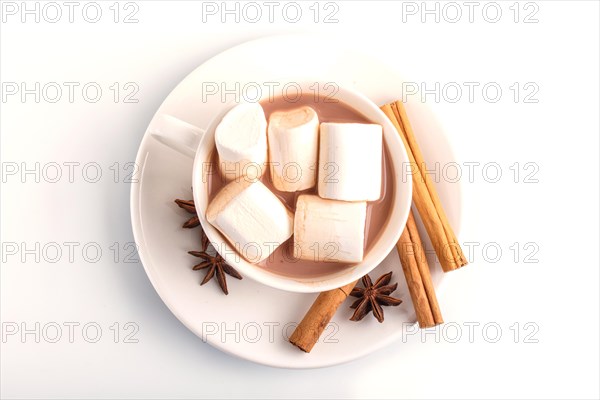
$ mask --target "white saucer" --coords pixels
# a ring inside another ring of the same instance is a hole
[[[246,82],[331,81],[346,86],[353,86],[379,105],[401,97],[401,80],[398,75],[380,62],[357,51],[315,36],[294,35],[270,37],[245,43],[221,53],[200,66],[184,79],[167,97],[155,115],[141,143],[136,161],[140,168],[139,182],[133,184],[131,192],[131,208],[133,231],[140,257],[151,282],[164,302],[180,321],[204,341],[227,353],[265,365],[289,368],[309,368],[329,366],[352,360],[370,353],[398,339],[416,318],[396,251],[392,252],[371,274],[374,279],[390,270],[394,272],[392,281],[400,284],[393,296],[404,299],[399,307],[384,307],[385,321],[382,325],[369,315],[361,322],[348,321],[352,313],[349,300],[344,303],[310,354],[305,354],[286,341],[317,295],[290,293],[265,287],[246,278],[240,281],[228,277],[229,295],[223,295],[216,281],[199,286],[205,273],[191,270],[197,259],[187,254],[188,250],[199,250],[199,229],[185,230],[180,227],[189,215],[172,203],[175,198],[191,199],[191,160],[158,142],[148,134],[159,115],[168,114],[204,129],[223,104],[218,96],[210,96],[203,102],[201,89],[203,82]],[[426,161],[454,162],[447,140],[423,103],[409,103],[407,107]],[[450,222],[458,235],[460,228],[461,197],[459,185],[440,181],[437,186]],[[444,276],[438,263],[430,263],[434,283],[437,287]],[[298,56],[318,60],[311,69],[293,62]],[[443,296],[438,292],[439,301],[443,312]]]

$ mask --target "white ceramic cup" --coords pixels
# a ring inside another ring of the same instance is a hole
[[[392,208],[379,237],[367,252],[361,262],[349,267],[340,266],[340,271],[317,277],[294,277],[279,275],[246,261],[237,253],[220,232],[206,220],[206,211],[208,204],[208,181],[206,175],[206,167],[215,148],[215,130],[225,114],[237,103],[227,104],[205,130],[201,129],[168,115],[160,116],[151,133],[155,139],[187,156],[194,157],[192,186],[195,204],[200,222],[211,243],[216,247],[227,262],[235,268],[244,276],[271,287],[287,291],[308,293],[329,290],[343,286],[358,279],[372,271],[394,248],[407,221],[412,199],[412,178],[403,166],[409,165],[408,155],[396,129],[382,111],[368,98],[356,91],[348,88],[338,87],[337,92],[329,97],[349,106],[372,122],[383,126],[383,139],[391,158],[394,186]],[[303,95],[314,95],[314,84],[324,85],[316,82],[300,84]]]

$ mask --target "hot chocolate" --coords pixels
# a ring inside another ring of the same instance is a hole
[[[294,277],[309,278],[331,274],[353,266],[351,264],[334,262],[303,260],[294,257],[294,245],[292,237],[280,246],[267,258],[256,265],[275,274]],[[358,112],[341,102],[334,102],[330,99],[307,96],[302,96],[298,101],[292,102],[282,97],[266,100],[260,103],[268,120],[272,113],[294,109],[304,106],[308,106],[315,110],[318,115],[319,122],[350,123],[358,123],[367,124],[372,123]],[[384,141],[383,146],[381,183],[382,181],[381,197],[376,201],[371,201],[367,203],[364,246],[366,254],[374,243],[378,240],[379,233],[385,225],[392,207],[392,201],[394,194],[393,172],[390,163],[390,156]],[[317,194],[317,187],[301,191],[287,192],[277,190],[273,184],[270,171],[266,168],[260,179],[285,205],[290,211],[295,212],[298,197],[303,194]],[[212,153],[210,161],[212,165],[210,169],[212,173],[207,176],[208,182],[209,201],[213,200],[218,192],[227,182],[220,171],[218,154],[215,147]],[[357,164],[362,161],[356,160]]]

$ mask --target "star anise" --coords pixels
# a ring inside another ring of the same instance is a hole
[[[371,311],[381,324],[384,320],[384,314],[381,306],[397,306],[403,302],[389,295],[396,290],[398,284],[389,285],[392,275],[392,271],[380,277],[374,284],[367,273],[362,279],[363,288],[356,287],[351,291],[350,295],[358,298],[350,307],[356,310],[350,319],[351,321],[360,321]]]
[[[189,213],[195,215],[192,217],[183,224],[183,228],[192,228],[196,227],[200,225],[199,219],[197,215],[195,207],[194,200],[186,200],[176,199],[175,202],[179,207],[184,209]]]
[[[228,292],[225,273],[233,277],[241,280],[242,277],[234,268],[227,264],[223,257],[213,248],[214,255],[209,254],[208,251],[210,244],[209,240],[201,226],[200,230],[201,240],[201,251],[189,251],[188,253],[203,260],[201,263],[194,266],[192,270],[209,269],[201,283],[203,285],[212,279],[216,274],[218,283],[223,291],[227,296]],[[195,215],[185,223],[182,228],[194,228],[200,225],[195,206],[194,200],[186,200],[176,199],[175,202],[179,207],[184,209],[189,213]]]
[[[209,269],[200,285],[203,285],[212,279],[216,274],[218,282],[223,292],[227,295],[228,293],[226,278],[225,273],[233,277],[241,280],[242,276],[232,267],[225,261],[221,255],[215,252],[215,255],[210,255],[205,249],[202,251],[189,251],[188,253],[203,260],[201,263],[194,266],[192,270]]]

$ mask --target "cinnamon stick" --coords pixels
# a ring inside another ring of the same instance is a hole
[[[428,328],[443,323],[443,320],[432,282],[429,268],[413,214],[411,210],[408,218],[406,226],[397,244],[397,248],[409,291],[416,313],[417,318],[420,328]]]
[[[315,301],[289,339],[290,342],[305,352],[309,353],[317,341],[339,307],[346,299],[358,281],[355,281],[345,286],[320,293]]]
[[[466,259],[452,229],[449,224],[432,181],[427,172],[423,157],[415,137],[402,102],[397,101],[380,107],[381,109],[391,121],[396,128],[406,148],[412,169],[413,185],[413,201],[420,215],[444,272],[448,272],[459,268],[467,264]]]
[[[386,114],[397,130],[406,148],[413,171],[413,201],[416,206],[445,273],[468,264],[450,226],[434,186],[426,171],[426,167],[403,105],[399,100],[381,107],[382,111]],[[409,290],[416,312],[420,328],[427,328],[443,323],[441,312],[438,304],[421,240],[411,211],[397,246]],[[344,302],[358,281],[355,281],[341,288],[320,293],[315,301],[289,339],[290,342],[305,352],[310,352],[339,307]]]

